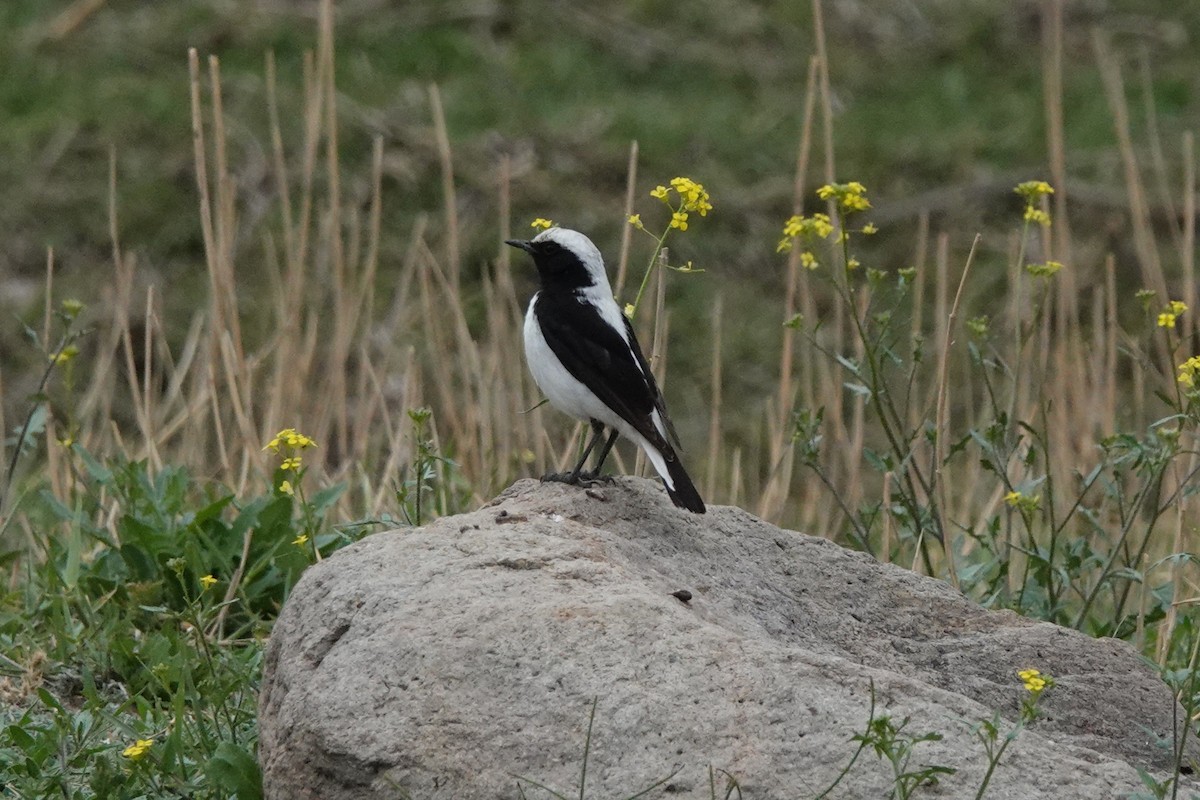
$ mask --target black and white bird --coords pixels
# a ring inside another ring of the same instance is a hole
[[[541,288],[530,301],[524,324],[524,344],[530,372],[552,407],[592,425],[593,436],[572,472],[543,478],[573,483],[596,478],[619,433],[639,445],[662,480],[674,505],[698,513],[705,513],[705,504],[677,456],[678,439],[666,410],[664,400],[630,324],[613,297],[601,253],[588,237],[576,231],[553,227],[528,240],[507,240],[508,244],[530,253],[539,272]],[[582,471],[586,460],[607,429],[612,430],[591,473]]]

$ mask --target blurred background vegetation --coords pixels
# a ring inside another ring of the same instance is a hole
[[[640,197],[653,184],[684,173],[706,184],[717,211],[678,243],[680,260],[692,259],[709,274],[673,285],[685,299],[710,296],[715,284],[734,296],[734,312],[780,291],[785,271],[774,249],[781,222],[789,213],[808,62],[815,52],[810,3],[629,0],[578,4],[531,0],[442,0],[434,2],[341,1],[337,5],[339,146],[346,175],[365,176],[373,136],[382,136],[384,147],[380,281],[394,281],[418,212],[441,213],[440,181],[428,86],[439,85],[454,156],[465,274],[476,274],[499,252],[498,162],[507,153],[512,163],[514,229],[538,215],[587,231],[611,254],[618,242],[630,141],[640,143]],[[239,245],[254,247],[257,217],[275,212],[264,94],[264,53],[276,54],[284,143],[298,144],[304,52],[313,49],[317,2],[198,0],[182,2],[8,0],[0,6],[0,230],[5,312],[23,317],[40,302],[47,245],[56,251],[60,284],[85,297],[112,278],[107,202],[109,153],[115,153],[120,240],[139,257],[139,281],[176,288],[162,294],[170,317],[185,321],[205,278],[192,155],[186,48],[221,58],[233,171],[240,194]],[[1011,185],[1047,172],[1040,3],[943,0],[834,0],[825,5],[838,177],[866,183],[887,236],[875,258],[882,269],[911,261],[919,212],[930,211],[932,229],[954,231],[953,247],[964,252],[973,233],[1020,208]],[[1063,108],[1073,228],[1088,232],[1087,248],[1129,256],[1126,198],[1112,115],[1105,101],[1091,37],[1101,29],[1125,68],[1135,141],[1148,147],[1147,126],[1154,123],[1169,165],[1177,164],[1180,133],[1197,125],[1200,74],[1194,63],[1200,6],[1157,0],[1088,0],[1065,3]],[[775,379],[770,371],[776,331],[750,328],[729,345],[742,366],[726,374],[732,391],[762,394]],[[16,324],[2,329],[0,363],[7,373],[23,357]],[[683,382],[708,356],[682,342],[673,352]],[[365,204],[371,187],[364,177],[346,182],[347,199]],[[1006,241],[992,236],[982,247],[1003,259]],[[1160,225],[1168,211],[1155,196],[1153,204]],[[9,393],[9,413],[22,403],[21,392]],[[816,183],[823,163],[818,155],[809,166]],[[244,296],[243,313],[252,314],[255,297]]]

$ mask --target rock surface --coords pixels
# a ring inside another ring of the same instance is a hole
[[[1046,718],[1021,732],[993,776],[987,798],[1117,798],[1142,788],[1135,768],[1165,771],[1171,762],[1156,740],[1171,740],[1173,696],[1129,646],[979,607],[946,585],[806,535],[776,528],[735,507],[712,507],[703,517],[681,512],[648,480],[626,478],[596,490],[522,480],[480,511],[438,521],[423,528],[375,534],[309,569],[292,594],[271,636],[260,703],[261,755],[268,798],[448,798],[454,800],[551,797],[534,782],[577,797],[589,713],[597,700],[587,773],[587,798],[627,798],[676,771],[647,797],[710,798],[709,766],[733,774],[748,800],[797,800],[814,797],[834,780],[856,750],[851,737],[866,727],[871,682],[877,695],[876,714],[911,719],[907,733],[939,732],[944,739],[917,744],[911,764],[957,768],[919,797],[972,798],[988,766],[972,726],[1000,711],[1011,727],[1023,692],[1015,671],[1032,666],[1054,675],[1058,685],[1042,698]],[[891,768],[867,750],[829,798],[884,798],[892,791]]]

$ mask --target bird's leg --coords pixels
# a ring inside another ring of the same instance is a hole
[[[584,479],[609,483],[613,481],[612,476],[601,476],[600,471],[619,434],[617,430],[613,429],[610,434],[599,455],[594,468],[590,471],[581,475]]]
[[[579,484],[581,477],[591,480],[591,476],[582,472],[585,463],[597,443],[603,434],[604,429],[602,424],[593,420],[592,423],[593,435],[586,447],[580,459],[571,472],[567,473],[551,473],[541,477],[543,482],[549,481],[562,482],[570,484]]]

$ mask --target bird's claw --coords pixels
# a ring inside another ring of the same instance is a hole
[[[575,473],[570,472],[554,473],[549,473],[541,477],[541,482],[557,482],[588,487],[599,485],[610,485],[614,483],[614,478],[609,475],[601,475],[594,471]]]

